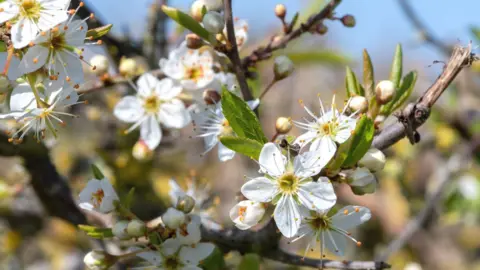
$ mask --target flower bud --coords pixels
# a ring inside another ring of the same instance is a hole
[[[359,162],[358,161],[359,166],[368,168],[370,171],[375,172],[381,171],[384,168],[386,161],[385,155],[379,150],[375,148],[370,148],[365,155],[361,158]]]
[[[203,14],[202,10],[205,5],[205,1],[203,0],[196,0],[191,6],[190,11],[191,15],[196,21],[201,22],[203,18]]]
[[[112,231],[113,235],[119,239],[122,240],[127,240],[131,238],[131,237],[127,232],[128,221],[123,220],[118,222],[113,226]]]
[[[2,75],[0,75],[0,94],[3,93],[4,93],[9,90],[10,84],[10,82],[6,76]]]
[[[198,35],[191,33],[186,35],[186,44],[189,49],[198,49],[202,47],[205,43],[203,41]]]
[[[348,182],[353,192],[357,195],[362,195],[375,192],[376,186],[376,180],[374,175],[366,168],[357,168],[348,174]]]
[[[224,5],[223,0],[204,0],[204,3],[208,11],[219,11],[223,10]]]
[[[394,96],[396,91],[394,83],[388,80],[383,80],[378,83],[376,87],[376,97],[378,102],[382,105],[388,103]]]
[[[162,216],[162,220],[165,225],[166,226],[171,229],[177,229],[180,225],[184,224],[186,219],[184,213],[174,208],[169,208]]]
[[[290,75],[294,70],[294,65],[292,61],[286,56],[281,55],[281,56],[276,57],[274,61],[274,70],[275,80],[280,80],[284,79]]]
[[[318,23],[315,28],[315,32],[321,35],[323,35],[327,33],[328,32],[328,28],[325,24],[321,23]]]
[[[256,202],[249,200],[241,201],[230,210],[229,214],[231,219],[235,224],[236,227],[242,230],[246,230],[257,224],[262,218],[265,213],[265,207],[263,203]]]
[[[350,15],[344,15],[341,19],[342,22],[344,26],[349,27],[354,27],[356,23],[354,16]]]
[[[289,132],[292,128],[293,127],[292,122],[290,118],[282,117],[278,117],[280,118],[277,118],[275,126],[276,128],[276,132],[279,134],[285,134]]]
[[[135,60],[131,58],[122,58],[119,65],[119,71],[122,76],[127,77],[133,77],[136,75],[137,69],[137,64]]]
[[[140,237],[145,235],[146,229],[146,225],[143,221],[134,219],[129,222],[126,230],[128,235],[134,237]]]
[[[136,159],[140,161],[144,161],[152,159],[154,153],[143,140],[140,140],[133,146],[132,151],[132,156]]]
[[[275,14],[278,18],[283,19],[285,18],[287,10],[286,9],[285,5],[281,4],[277,4],[275,7]]]
[[[218,103],[221,99],[221,96],[216,90],[212,89],[206,89],[203,93],[203,99],[205,103],[210,105]]]
[[[98,75],[102,75],[108,72],[109,66],[109,61],[107,57],[103,55],[96,55],[90,60],[90,64],[96,69],[92,69],[94,74]]]
[[[355,96],[351,98],[348,105],[350,109],[354,112],[365,113],[368,109],[368,102],[366,98],[362,96]]]
[[[223,15],[217,12],[213,11],[208,11],[204,16],[202,21],[205,29],[209,32],[213,34],[217,34],[222,33],[225,25],[225,23]]]
[[[86,254],[84,258],[84,262],[87,267],[88,268],[92,270],[106,270],[113,266],[117,260],[118,257],[110,254],[102,250],[93,250]]]
[[[187,195],[183,195],[178,199],[176,207],[179,210],[187,214],[191,212],[195,206],[195,201],[191,196]]]

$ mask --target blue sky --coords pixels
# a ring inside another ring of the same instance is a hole
[[[431,63],[434,60],[442,59],[435,49],[427,45],[419,45],[417,37],[410,22],[406,20],[397,3],[398,0],[344,0],[337,9],[337,15],[349,13],[356,17],[357,24],[355,28],[348,29],[341,26],[339,22],[329,22],[328,26],[331,31],[325,38],[329,47],[338,49],[355,58],[360,57],[362,48],[367,48],[374,59],[383,56],[390,58],[393,52],[395,44],[401,42],[404,46],[404,54],[409,57]],[[468,28],[471,24],[480,26],[480,0],[464,0],[460,1],[448,0],[410,0],[415,10],[434,33],[443,40],[465,44],[472,39]],[[127,25],[132,33],[142,33],[145,25],[147,8],[153,0],[90,0],[86,2],[94,5],[100,16],[110,23],[114,23],[117,30],[121,29],[123,25]],[[273,14],[273,7],[278,3],[286,4],[290,15],[306,6],[310,0],[234,0],[234,14],[239,17],[247,19],[256,36],[260,36],[279,24]],[[186,9],[192,1],[188,0],[170,0],[168,5]],[[474,41],[475,46],[479,43]]]

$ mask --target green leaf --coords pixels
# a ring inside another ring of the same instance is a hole
[[[365,91],[365,96],[369,102],[375,96],[374,83],[375,85],[374,74],[373,66],[371,60],[371,59],[366,49],[364,49],[363,52],[363,83]]]
[[[343,163],[342,166],[344,168],[352,167],[363,157],[370,147],[372,143],[375,129],[373,120],[372,120],[366,116],[368,115],[364,115],[358,119],[354,133],[350,139],[351,141],[351,147],[349,151],[348,156]]]
[[[86,39],[90,40],[91,39],[97,39],[109,33],[109,32],[113,26],[112,24],[109,24],[107,25],[91,29],[87,31],[86,35]]]
[[[480,40],[480,28],[475,26],[472,26],[470,29],[472,33],[479,42]]]
[[[101,171],[96,165],[92,164],[91,166],[92,172],[95,178],[96,179],[101,180],[105,178],[105,177]]]
[[[402,78],[403,58],[402,60],[403,56],[402,48],[401,44],[398,44],[397,46],[392,64],[390,76],[390,81],[392,81],[397,89],[399,88],[401,79]]]
[[[326,50],[320,51],[316,50],[316,51],[292,52],[286,54],[287,57],[290,58],[295,65],[316,64],[342,65],[349,63],[352,60],[341,54],[334,51]]]
[[[226,269],[223,251],[216,247],[213,251],[208,257],[201,261],[200,265],[202,269],[209,270],[219,270]]]
[[[109,228],[99,228],[94,226],[84,225],[78,225],[78,228],[83,231],[86,232],[87,235],[91,237],[101,239],[105,238],[109,238],[113,237],[113,234],[111,229]]]
[[[210,35],[208,31],[201,26],[197,21],[187,14],[177,9],[163,5],[162,8],[163,12],[172,19],[182,26],[206,40],[209,40]]]
[[[253,253],[249,253],[244,255],[237,269],[238,270],[256,270],[260,269],[260,259],[258,255]]]
[[[411,94],[414,88],[417,78],[417,71],[411,71],[405,75],[401,82],[399,87],[393,99],[388,103],[381,108],[381,114],[387,116],[393,112],[401,107],[407,100]]]
[[[130,209],[131,209],[131,206],[133,202],[135,190],[135,187],[132,187],[129,191],[125,199],[124,204],[125,208]]]
[[[299,17],[299,13],[297,11],[292,19],[291,24],[290,24],[292,28],[293,29],[298,21]]]
[[[356,77],[355,73],[347,66],[346,69],[346,77],[345,79],[347,94],[348,97],[355,96],[355,95],[364,96],[364,89],[360,87],[360,86]]]
[[[262,129],[258,119],[255,114],[243,100],[239,97],[230,92],[225,88],[223,88],[222,93],[222,109],[226,119],[228,120],[229,124],[233,130],[239,137],[251,139],[263,144],[264,143],[268,142],[268,140],[265,136]]]
[[[0,41],[0,52],[6,52],[7,51],[7,47],[5,43],[2,41]]]
[[[206,6],[204,5],[203,4],[202,11],[202,19],[208,11]]]
[[[227,147],[228,148],[234,151],[242,154],[252,158],[258,160],[261,151],[263,147],[263,144],[257,141],[245,138],[243,138],[232,136],[221,136],[220,139],[221,143]]]

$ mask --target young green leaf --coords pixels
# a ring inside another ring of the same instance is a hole
[[[91,166],[92,172],[95,178],[96,179],[101,180],[105,178],[105,177],[101,171],[96,165],[92,164]]]
[[[403,60],[403,55],[402,48],[401,44],[398,44],[397,46],[392,64],[390,76],[390,81],[392,81],[397,89],[399,88],[401,79],[402,78]]]
[[[130,209],[131,209],[132,204],[133,202],[135,190],[135,187],[132,187],[129,191],[125,199],[124,204],[125,208]]]
[[[78,228],[83,231],[86,232],[87,235],[91,237],[101,239],[105,238],[109,238],[113,237],[113,234],[111,229],[109,228],[99,228],[94,226],[84,225],[80,225],[82,224],[78,225]]]
[[[177,9],[163,5],[162,8],[163,12],[172,19],[182,26],[206,40],[209,40],[210,35],[208,31],[200,25],[197,21],[187,14]]]
[[[345,160],[342,165],[343,168],[347,168],[353,166],[363,157],[370,147],[373,140],[375,130],[373,120],[364,115],[357,120],[356,128],[351,138],[351,147]]]
[[[222,251],[217,247],[215,247],[211,254],[208,257],[201,261],[200,265],[199,265],[202,269],[207,270],[218,270],[227,269],[225,265],[224,255]]]
[[[239,137],[251,139],[263,144],[268,141],[264,134],[261,126],[258,119],[254,113],[249,107],[241,98],[230,92],[224,88],[222,92],[222,109],[226,119],[228,120],[229,124],[233,130]]]
[[[364,96],[364,89],[359,86],[355,73],[347,66],[346,69],[346,76],[345,80],[347,93],[347,96],[350,97],[357,95]]]
[[[365,93],[365,97],[370,101],[375,95],[375,91],[374,86],[375,88],[374,72],[372,62],[370,57],[366,49],[364,49],[363,52],[363,82]]]
[[[290,52],[285,55],[290,58],[295,65],[316,64],[340,65],[344,65],[350,62],[352,60],[341,53],[329,50],[310,50],[312,51],[296,52]]]
[[[113,26],[112,24],[109,24],[107,25],[91,29],[87,31],[86,35],[86,39],[89,40],[93,39],[97,39],[109,33],[109,32]]]
[[[292,20],[290,26],[291,24],[292,29],[293,29],[298,21],[299,17],[299,13],[298,12],[296,13],[295,14]]]
[[[244,255],[237,269],[238,270],[251,270],[260,269],[260,259],[258,255],[253,253],[249,253]]]
[[[245,138],[243,138],[232,136],[221,136],[220,138],[220,142],[228,148],[234,151],[242,154],[252,158],[258,160],[261,151],[263,146],[263,144],[257,141]]]

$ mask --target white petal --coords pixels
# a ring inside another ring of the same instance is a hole
[[[170,238],[161,244],[161,252],[165,257],[169,257],[176,253],[180,248],[181,246],[181,244],[179,240],[174,238]]]
[[[192,265],[197,265],[211,254],[215,248],[214,244],[208,243],[199,243],[194,248],[186,246],[181,248],[179,255],[179,260],[185,264]]]
[[[160,143],[162,136],[162,132],[159,124],[156,120],[154,116],[149,116],[146,120],[142,122],[140,129],[140,137],[151,150],[154,150]]]
[[[160,122],[168,128],[182,128],[186,126],[191,122],[191,118],[190,114],[186,108],[184,103],[178,99],[172,99],[169,103],[165,103],[161,105],[160,110],[158,116]]]
[[[260,99],[253,99],[255,100],[247,101],[247,105],[251,108],[249,109],[255,110],[260,104]]]
[[[23,74],[19,68],[21,60],[21,59],[14,54],[13,54],[10,61],[10,65],[7,71],[7,75],[9,80],[15,80],[21,76]],[[0,54],[0,66],[2,70],[3,71],[6,65],[8,56],[8,53],[4,52],[3,52],[1,53]]]
[[[266,173],[272,176],[279,176],[283,174],[285,170],[286,159],[278,148],[274,143],[266,143],[263,147],[260,154],[259,158],[260,170],[261,172]]]
[[[63,22],[67,20],[68,19],[68,15],[66,11],[62,9],[42,9],[40,17],[38,21],[38,26],[40,30],[46,31]],[[59,29],[63,29],[63,25],[62,27]]]
[[[3,23],[11,19],[19,13],[19,7],[17,4],[13,4],[13,3],[9,1],[5,1],[1,3],[0,4],[0,8],[4,11],[0,12],[0,23]]]
[[[183,190],[177,183],[174,179],[170,179],[169,182],[170,189],[169,194],[170,197],[173,205],[175,206],[177,204],[178,198],[185,195],[185,193]]]
[[[34,22],[28,19],[24,18],[22,18],[22,19],[13,25],[11,31],[11,37],[14,48],[18,49],[27,46],[30,42],[34,40],[38,33],[38,29]]]
[[[187,224],[187,234],[185,237],[178,229],[177,232],[177,239],[184,245],[189,245],[196,244],[201,241],[200,218],[197,223],[196,219],[191,221]]]
[[[152,265],[156,266],[161,265],[163,261],[163,257],[161,256],[159,252],[149,251],[145,251],[147,252],[142,252],[136,255],[139,257],[147,261]]]
[[[300,201],[303,205],[311,210],[323,210],[330,209],[336,202],[336,196],[331,183],[324,181],[317,182],[310,182],[300,185],[298,192],[298,197]]]
[[[57,54],[55,66],[56,72],[59,72],[59,79],[66,79],[67,75],[74,83],[79,84],[84,82],[84,75],[81,61],[77,55],[67,51],[63,50],[58,52]]]
[[[182,90],[181,86],[177,85],[174,81],[169,78],[165,78],[161,80],[156,84],[155,90],[160,99],[163,100],[167,101],[172,99],[176,97],[180,94]]]
[[[137,82],[138,89],[138,93],[139,95],[144,97],[148,97],[153,94],[155,90],[159,81],[156,77],[149,73],[146,73],[140,77]]]
[[[126,96],[119,101],[116,105],[113,112],[116,117],[122,121],[129,123],[137,122],[144,116],[145,112],[141,103],[139,99],[133,96]]]
[[[286,195],[281,198],[277,204],[274,213],[274,218],[277,226],[280,231],[284,236],[289,238],[294,236],[297,232],[300,226],[301,222],[301,218],[302,218],[300,214],[299,207],[291,195]]]
[[[293,143],[294,144],[298,144],[302,148],[307,144],[311,142],[312,140],[316,138],[317,135],[316,132],[308,131],[297,137]]]
[[[332,218],[333,226],[337,227],[346,231],[363,223],[367,221],[371,218],[371,213],[369,209],[365,207],[359,206],[346,206],[338,211]],[[347,213],[345,216],[345,211]]]
[[[37,70],[41,67],[46,64],[47,58],[49,53],[47,48],[42,46],[37,45],[28,49],[27,53],[24,55],[19,65],[19,71],[23,74],[29,73]]]
[[[177,80],[181,80],[184,76],[185,72],[185,69],[181,62],[174,60],[161,59],[160,62],[160,67],[161,69],[167,76]]]
[[[68,29],[66,30],[65,37],[66,41],[69,45],[77,47],[82,46],[84,45],[85,41],[86,34],[88,30],[88,26],[86,22],[82,20],[74,20],[68,25]]]
[[[278,192],[277,188],[273,181],[267,178],[263,177],[259,177],[251,180],[244,184],[241,189],[242,194],[249,199],[258,202],[270,202],[273,198]]]
[[[337,147],[335,143],[330,137],[331,136],[322,136],[322,137],[313,141],[310,147],[310,151],[318,151],[323,154],[327,156],[332,156],[335,154]]]
[[[12,92],[10,99],[10,110],[13,111],[25,111],[27,110],[36,108],[36,104],[35,97],[29,84],[19,84]]]
[[[91,204],[92,194],[96,192],[97,190],[101,189],[101,181],[96,179],[93,179],[89,181],[85,187],[79,194],[79,201],[82,203],[86,203]]]
[[[299,155],[295,158],[294,163],[294,167],[295,175],[303,178],[312,176],[318,174],[328,163],[332,159],[334,152],[310,151],[312,152],[306,152]]]
[[[324,236],[325,246],[333,253],[337,256],[343,256],[345,252],[346,248],[346,244],[347,240],[346,237],[338,233],[333,231],[328,230],[324,232]]]
[[[224,162],[229,160],[233,158],[234,157],[236,152],[228,148],[221,143],[219,143],[218,146],[218,156],[220,161]]]
[[[336,132],[334,140],[340,144],[344,143],[345,141],[349,139],[351,135],[353,130],[354,130],[356,125],[356,121],[353,119],[347,119],[343,121],[342,121],[338,128],[337,132]]]

